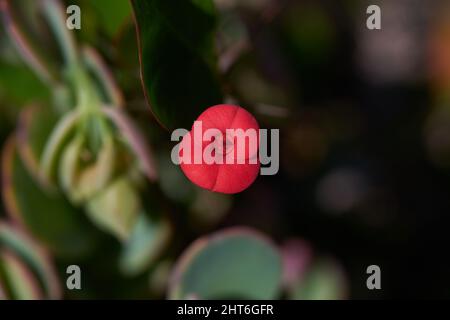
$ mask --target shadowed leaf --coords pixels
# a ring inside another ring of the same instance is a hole
[[[164,0],[153,0],[147,1],[131,0],[133,7],[140,52],[141,72],[145,94],[153,112],[158,121],[165,127],[169,129],[190,127],[196,118],[207,108],[222,102],[222,94],[212,67],[213,61],[213,42],[216,23],[216,17],[211,0],[203,0],[199,6],[199,1],[187,0],[168,1]]]
[[[5,206],[11,217],[25,226],[54,253],[63,257],[79,257],[88,253],[94,248],[95,240],[94,230],[85,219],[83,212],[74,208],[61,196],[57,194],[47,194],[36,184],[19,156],[15,138],[11,137],[4,148],[2,158],[2,193]]]

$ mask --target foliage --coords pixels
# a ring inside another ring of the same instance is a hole
[[[0,113],[7,124],[2,126],[2,203],[8,217],[0,225],[0,298],[24,299],[95,298],[152,298],[189,299],[244,298],[255,299],[346,299],[346,282],[341,270],[333,260],[318,258],[312,262],[297,255],[303,248],[293,248],[287,258],[283,248],[258,230],[269,230],[276,220],[273,215],[265,216],[273,196],[265,196],[264,188],[237,196],[225,195],[199,189],[188,181],[169,158],[171,145],[167,131],[179,127],[189,128],[194,120],[208,107],[229,101],[245,104],[266,127],[277,126],[285,128],[288,136],[295,136],[297,91],[292,83],[286,83],[288,70],[272,73],[266,60],[273,52],[258,56],[260,43],[254,29],[264,29],[271,22],[259,13],[277,10],[265,1],[255,7],[209,0],[153,0],[73,1],[83,9],[83,30],[69,31],[65,25],[65,3],[59,0],[23,1],[0,0],[0,10],[3,26],[0,32]],[[328,33],[326,17],[321,17],[325,28],[323,39],[317,43],[306,33],[297,34],[288,26],[287,42],[294,41],[300,55],[332,46],[333,33]],[[81,292],[63,290],[65,268],[70,264],[80,264],[88,282]],[[292,254],[297,265],[308,264],[308,269],[289,283],[285,282],[286,268],[292,261]],[[292,155],[301,159],[322,158],[320,154]],[[249,224],[255,227],[225,228],[231,225]],[[293,166],[288,159],[285,170],[289,173]],[[246,209],[248,200],[256,208]]]

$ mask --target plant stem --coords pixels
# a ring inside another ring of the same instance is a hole
[[[60,2],[56,0],[42,0],[42,6],[44,14],[58,42],[67,66],[77,63],[78,57],[75,41],[72,35],[68,30],[64,16],[64,11],[62,6]]]

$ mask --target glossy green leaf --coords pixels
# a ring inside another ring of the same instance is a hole
[[[281,258],[277,249],[265,237],[254,231],[242,228],[243,229],[233,229],[200,239],[190,246],[180,259],[172,275],[169,293],[170,299],[225,299],[229,298],[250,299],[273,299],[278,297],[282,273]]]
[[[144,89],[149,104],[155,116],[162,125],[169,129],[184,127],[189,128],[202,111],[211,106],[222,102],[222,96],[214,69],[214,33],[216,25],[216,17],[211,0],[198,1],[190,0],[178,0],[174,1],[160,0],[151,0],[147,1],[131,0],[133,7],[136,25],[138,40],[140,44],[141,72]]]
[[[62,195],[45,193],[36,183],[27,170],[22,160],[19,156],[15,138],[10,138],[3,151],[2,164],[3,179],[2,184],[2,190],[5,206],[9,214],[16,220],[23,224],[54,253],[62,257],[80,257],[88,253],[94,248],[96,236],[93,229],[86,220],[82,211],[75,209]]]

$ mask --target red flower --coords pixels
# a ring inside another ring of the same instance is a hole
[[[181,162],[181,169],[190,181],[202,188],[220,193],[233,194],[241,192],[248,188],[255,181],[260,169],[260,163],[258,158],[259,126],[255,118],[243,108],[231,105],[218,105],[210,108],[200,115],[193,127],[191,132],[184,137],[181,146],[180,158]],[[220,161],[208,162],[204,156],[205,152]],[[204,134],[209,131],[213,135],[205,139]],[[186,150],[191,150],[191,154],[184,158]],[[234,135],[230,134],[234,129]],[[193,163],[195,158],[197,162]],[[192,161],[184,161],[187,159]],[[215,129],[214,131],[208,129]]]

